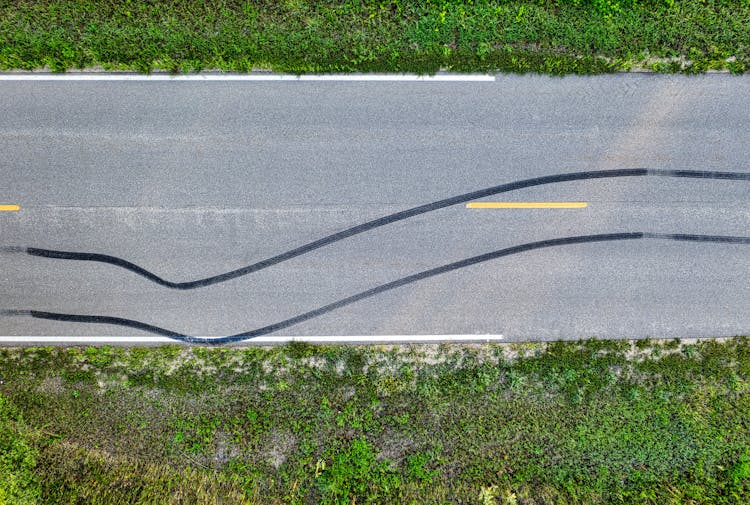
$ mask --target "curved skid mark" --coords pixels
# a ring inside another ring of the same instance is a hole
[[[29,315],[35,318],[66,322],[72,322],[98,324],[105,324],[128,327],[144,331],[152,334],[169,337],[182,342],[191,343],[206,343],[207,339],[196,338],[142,322],[117,317],[65,314],[31,310],[29,311],[18,311],[26,313],[17,315]]]
[[[667,234],[634,232],[567,237],[527,243],[468,258],[414,274],[367,290],[280,322],[250,331],[219,338],[193,337],[155,326],[129,319],[105,316],[80,315],[24,310],[0,310],[0,316],[30,316],[35,318],[66,322],[73,322],[97,324],[107,324],[132,328],[167,337],[185,343],[208,344],[216,345],[240,342],[271,333],[317,317],[381,293],[425,279],[487,261],[533,250],[566,245],[600,242],[628,240],[635,240],[646,238],[665,240],[705,242],[729,244],[750,244],[750,237],[702,235]]]
[[[175,282],[164,279],[141,267],[123,259],[110,255],[91,253],[71,252],[32,248],[24,249],[27,253],[33,256],[56,259],[100,262],[123,268],[165,287],[182,290],[194,289],[224,282],[261,270],[355,235],[398,221],[458,204],[485,197],[536,186],[572,181],[607,178],[655,176],[664,177],[750,181],[750,173],[682,170],[660,170],[640,168],[632,168],[559,174],[523,180],[487,188],[440,200],[395,213],[363,223],[327,236],[278,255],[229,272],[192,281]]]

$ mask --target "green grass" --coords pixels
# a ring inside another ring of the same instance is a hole
[[[0,70],[49,68],[55,71],[96,66],[109,69],[149,71],[157,69],[178,72],[217,69],[245,72],[258,67],[297,73],[369,71],[434,73],[440,69],[468,72],[503,71],[557,74],[605,72],[644,66],[660,71],[701,72],[710,69],[727,69],[740,74],[750,67],[750,0],[429,0],[424,2],[360,0],[199,1],[63,0],[18,1],[0,1]]]
[[[268,349],[160,348],[48,348],[0,349],[0,503],[331,503],[381,503],[598,504],[602,503],[729,504],[750,502],[750,338],[688,343],[676,341],[599,341],[518,345],[374,347],[316,347],[300,344]]]
[[[34,446],[33,435],[28,428],[17,410],[4,396],[0,395],[0,505],[33,503],[37,502],[40,496],[38,478],[34,473],[37,462],[38,451]]]

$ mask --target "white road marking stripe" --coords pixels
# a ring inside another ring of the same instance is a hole
[[[379,335],[375,336],[263,336],[250,339],[237,344],[279,344],[288,343],[293,341],[311,343],[348,343],[352,342],[365,343],[404,343],[459,342],[494,342],[503,340],[503,335]],[[120,336],[110,337],[88,336],[29,336],[25,337],[13,336],[0,336],[0,345],[17,344],[93,344],[97,345],[116,344],[180,344],[180,342],[166,337],[154,336]]]
[[[465,82],[495,82],[495,76],[484,74],[454,74],[450,73],[431,75],[401,74],[304,74],[300,75],[268,73],[231,74],[216,73],[194,74],[173,74],[160,73],[150,74],[81,72],[75,73],[54,74],[50,73],[8,73],[0,74],[0,81],[424,81],[431,82],[442,81]]]

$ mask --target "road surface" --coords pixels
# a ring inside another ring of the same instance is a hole
[[[208,337],[244,334],[241,341],[260,328],[266,335],[327,336],[501,335],[504,341],[598,338],[705,337],[750,334],[750,78],[716,74],[697,77],[621,74],[593,77],[497,76],[495,82],[0,82],[0,205],[17,205],[21,210],[0,210],[0,336],[146,336],[156,331],[127,321],[161,328],[177,335]],[[571,202],[570,208],[466,208],[472,202]],[[206,285],[191,282],[230,272],[293,251],[261,269]],[[434,202],[504,185],[501,192],[442,204]],[[547,183],[515,188],[515,182],[550,176]],[[345,230],[386,216],[357,234]],[[398,212],[434,203],[405,218]],[[136,265],[166,282],[139,274]]]

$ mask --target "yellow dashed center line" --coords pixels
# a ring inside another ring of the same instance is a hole
[[[471,202],[466,204],[466,208],[483,209],[526,209],[549,208],[584,208],[588,206],[587,202]]]
[[[0,205],[0,211],[18,211],[20,210],[20,206],[16,205]]]

